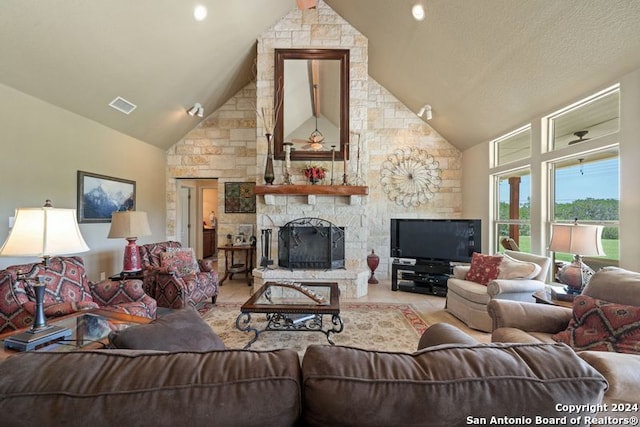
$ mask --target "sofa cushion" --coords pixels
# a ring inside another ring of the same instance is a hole
[[[161,266],[167,268],[167,271],[174,271],[180,276],[185,276],[192,275],[200,271],[192,248],[167,248],[167,250],[160,254]]]
[[[595,273],[591,278],[589,282],[583,290],[583,294],[594,298],[616,303],[638,306],[640,306],[640,272],[631,271],[616,267],[605,267]]]
[[[566,330],[553,335],[552,337],[555,341],[566,343],[576,350],[593,350],[640,354],[640,307],[613,303],[597,299],[584,295],[579,295],[574,300],[572,318]]]
[[[472,281],[480,284],[485,285],[492,280],[498,278],[499,271],[498,268],[502,260],[502,256],[494,256],[482,254],[474,252],[472,255],[472,259],[470,268],[465,277],[466,280]]]
[[[199,351],[220,350],[225,348],[224,344],[207,323],[203,320],[195,309],[190,307],[173,311],[147,324],[137,325],[118,331],[114,331],[109,334],[109,341],[114,348],[130,349],[174,351]]]
[[[0,365],[0,412],[4,426],[39,426],[51,425],[105,427],[146,426],[163,427],[186,425],[192,427],[207,426],[295,426],[302,412],[299,356],[291,349],[262,352],[235,350],[172,353],[143,351],[136,353],[103,350],[62,353],[40,352],[26,352],[10,357]]]
[[[518,260],[504,254],[498,268],[499,272],[498,279],[533,279],[540,273],[541,267],[537,263]]]
[[[606,387],[606,381],[597,371],[582,360],[568,346],[560,344],[488,344],[445,346],[431,347],[412,354],[378,352],[345,347],[312,345],[307,348],[302,365],[305,406],[303,422],[305,426],[379,425],[384,426],[464,426],[468,415],[489,420],[491,416],[502,417],[575,417],[582,414],[557,411],[557,402],[601,403]]]
[[[507,327],[499,327],[491,332],[491,342],[514,343],[553,343],[557,342],[551,338],[552,334],[541,332],[527,332],[517,328]]]

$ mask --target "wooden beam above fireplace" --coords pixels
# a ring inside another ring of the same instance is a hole
[[[369,191],[369,186],[322,185],[255,185],[255,195],[264,195],[266,204],[271,205],[275,204],[275,196],[286,196],[307,195],[307,204],[316,204],[316,195],[327,196],[343,196],[350,197],[350,204],[358,204],[356,200],[361,196],[367,196]]]
[[[255,185],[255,195],[323,195],[346,196],[359,195],[361,196],[368,195],[368,186],[356,186],[334,185]]]

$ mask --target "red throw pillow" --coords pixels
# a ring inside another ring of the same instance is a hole
[[[553,340],[567,344],[576,350],[593,350],[640,354],[640,307],[618,304],[596,299],[585,295],[579,295],[574,299],[573,308],[573,316],[566,330],[552,335]]]
[[[472,259],[470,268],[465,277],[466,280],[472,281],[486,286],[489,282],[497,278],[499,274],[499,266],[502,260],[502,257],[498,255],[494,256],[481,254],[474,252],[472,255]]]
[[[199,271],[197,262],[195,258],[193,248],[167,248],[166,252],[161,253],[161,266],[167,268],[168,270],[177,272],[180,276],[184,276],[196,274]]]

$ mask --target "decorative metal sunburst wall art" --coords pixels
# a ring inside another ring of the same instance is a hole
[[[425,150],[414,147],[409,147],[396,150],[382,165],[381,180],[383,188],[389,199],[404,207],[416,207],[429,201],[440,188],[441,178],[441,172],[438,161]]]

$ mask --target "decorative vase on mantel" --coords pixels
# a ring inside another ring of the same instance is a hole
[[[267,156],[264,175],[264,180],[267,185],[272,185],[275,178],[273,162],[272,139],[272,133],[266,133],[265,136],[267,140],[267,144],[268,148],[267,152]]]

